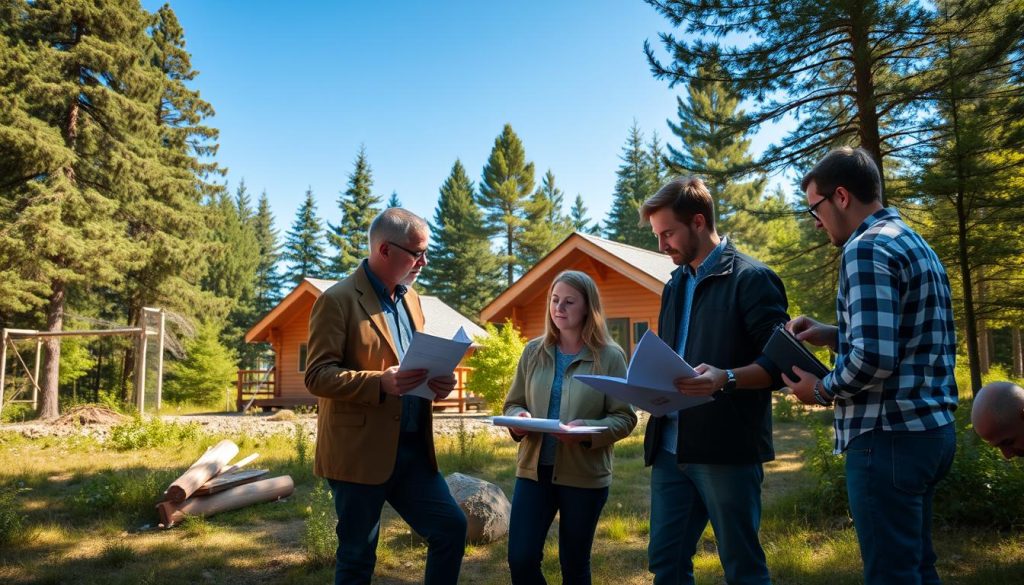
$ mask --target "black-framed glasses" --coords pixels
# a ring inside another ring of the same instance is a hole
[[[816,203],[810,206],[806,211],[816,220],[820,221],[820,218],[817,212],[817,208],[823,203],[830,198],[835,194],[835,189],[829,193],[822,196],[823,198]]]
[[[389,244],[394,246],[404,251],[412,256],[415,261],[419,261],[425,259],[429,251],[425,249],[421,251],[415,251],[405,247],[392,241],[388,241]]]

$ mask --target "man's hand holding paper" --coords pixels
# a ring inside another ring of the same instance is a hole
[[[457,382],[453,373],[472,343],[461,326],[452,339],[446,339],[416,331],[412,342],[399,366],[399,373],[418,371],[425,372],[416,386],[404,394],[420,397],[429,400],[440,400],[446,398],[455,387]]]

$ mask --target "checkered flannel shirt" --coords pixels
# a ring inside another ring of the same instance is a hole
[[[835,395],[835,453],[842,453],[852,439],[872,429],[916,431],[938,428],[953,421],[952,411],[957,407],[957,389],[954,375],[956,344],[949,280],[935,253],[922,238],[902,221],[894,209],[882,209],[867,218],[844,245],[837,296],[838,344],[836,367],[822,382],[826,391]]]

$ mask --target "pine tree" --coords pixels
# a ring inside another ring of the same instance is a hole
[[[688,83],[686,100],[677,97],[678,122],[668,122],[671,131],[679,139],[680,147],[668,146],[669,154],[665,162],[674,174],[699,176],[704,180],[715,202],[718,233],[729,235],[733,242],[749,251],[766,243],[767,233],[763,219],[759,216],[765,181],[759,177],[743,181],[744,175],[748,175],[753,161],[749,151],[751,141],[737,132],[735,124],[728,122],[742,118],[744,114],[739,108],[739,98],[721,81],[707,81],[721,75],[719,63],[712,61],[703,66],[702,74]]]
[[[159,157],[157,120],[153,113],[163,85],[163,75],[143,57],[153,51],[153,41],[145,34],[152,18],[135,2],[116,2],[109,0],[40,0],[30,3],[7,3],[4,9],[15,13],[17,24],[4,24],[5,31],[17,31],[17,39],[4,38],[0,95],[3,131],[0,165],[3,235],[0,239],[0,260],[20,262],[18,269],[4,272],[28,284],[14,302],[38,306],[43,299],[47,331],[62,331],[68,296],[78,288],[112,287],[144,257],[139,242],[128,237],[125,203],[148,196],[150,188],[171,175]],[[39,414],[42,419],[57,417],[60,350],[59,337],[47,341]]]
[[[387,208],[401,207],[402,205],[397,195],[397,192],[393,191],[386,205]]]
[[[354,171],[349,175],[348,189],[339,195],[338,204],[341,214],[341,221],[336,225],[328,224],[329,230],[327,234],[328,243],[338,252],[331,262],[329,271],[334,278],[343,278],[359,265],[359,262],[369,254],[368,229],[379,210],[376,206],[381,203],[381,198],[373,195],[371,191],[373,183],[372,171],[367,159],[365,146],[361,146],[354,164]]]
[[[573,231],[588,234],[597,234],[600,229],[597,225],[591,223],[591,219],[587,215],[588,211],[581,194],[577,194],[576,198],[570,212],[569,220]]]
[[[483,172],[483,176],[480,186],[479,201],[485,212],[485,224],[491,234],[499,236],[504,240],[504,254],[501,260],[505,267],[507,285],[511,286],[517,274],[521,272],[521,263],[518,255],[521,251],[525,201],[534,189],[534,164],[526,162],[525,150],[520,139],[509,124],[505,124],[502,133],[497,137]]]
[[[255,300],[255,308],[257,315],[263,316],[270,312],[281,300],[282,294],[283,279],[277,269],[278,263],[281,257],[278,231],[274,226],[274,217],[272,213],[266,191],[263,191],[258,202],[257,210],[252,223],[259,249],[259,261],[257,265],[254,294]]]
[[[323,278],[327,269],[324,246],[324,230],[320,219],[316,213],[316,206],[311,188],[306,191],[304,202],[297,212],[295,221],[286,236],[283,258],[289,265],[285,274],[286,280],[297,286],[305,277]]]
[[[544,176],[541,184],[524,207],[526,222],[522,237],[521,261],[526,271],[530,269],[571,233],[571,224],[562,211],[564,197],[562,191],[556,187],[554,173],[549,169]]]
[[[612,205],[604,226],[605,238],[656,251],[657,245],[648,228],[640,226],[639,210],[643,202],[660,188],[657,168],[651,158],[650,152],[645,148],[643,135],[636,121],[634,120],[621,156],[622,163],[616,173],[617,177]]]
[[[229,393],[236,375],[236,367],[237,357],[233,351],[220,342],[221,334],[214,322],[204,322],[199,328],[196,336],[186,344],[186,357],[180,361],[173,362],[169,365],[166,389],[167,398],[170,402],[199,404],[212,406],[224,401],[226,407],[230,405]]]
[[[477,319],[480,311],[502,290],[502,268],[498,258],[492,250],[488,232],[484,225],[483,214],[474,197],[474,187],[461,162],[456,160],[448,177],[440,188],[440,195],[431,228],[432,236],[428,254],[429,262],[424,268],[422,282],[427,291],[468,317]]]

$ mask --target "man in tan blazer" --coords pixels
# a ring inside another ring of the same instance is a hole
[[[414,331],[423,329],[424,319],[418,295],[409,287],[427,263],[428,226],[423,219],[401,208],[389,208],[374,218],[369,231],[370,254],[353,273],[324,292],[316,302],[311,313],[305,385],[318,398],[318,427],[314,472],[329,481],[338,518],[335,584],[369,584],[373,576],[383,503],[388,502],[416,532],[429,542],[424,584],[456,584],[465,547],[466,520],[438,470],[433,445],[431,403],[425,399],[405,394],[425,382],[426,370],[397,371]],[[457,384],[453,375],[431,378],[427,383],[438,399],[445,398]]]

